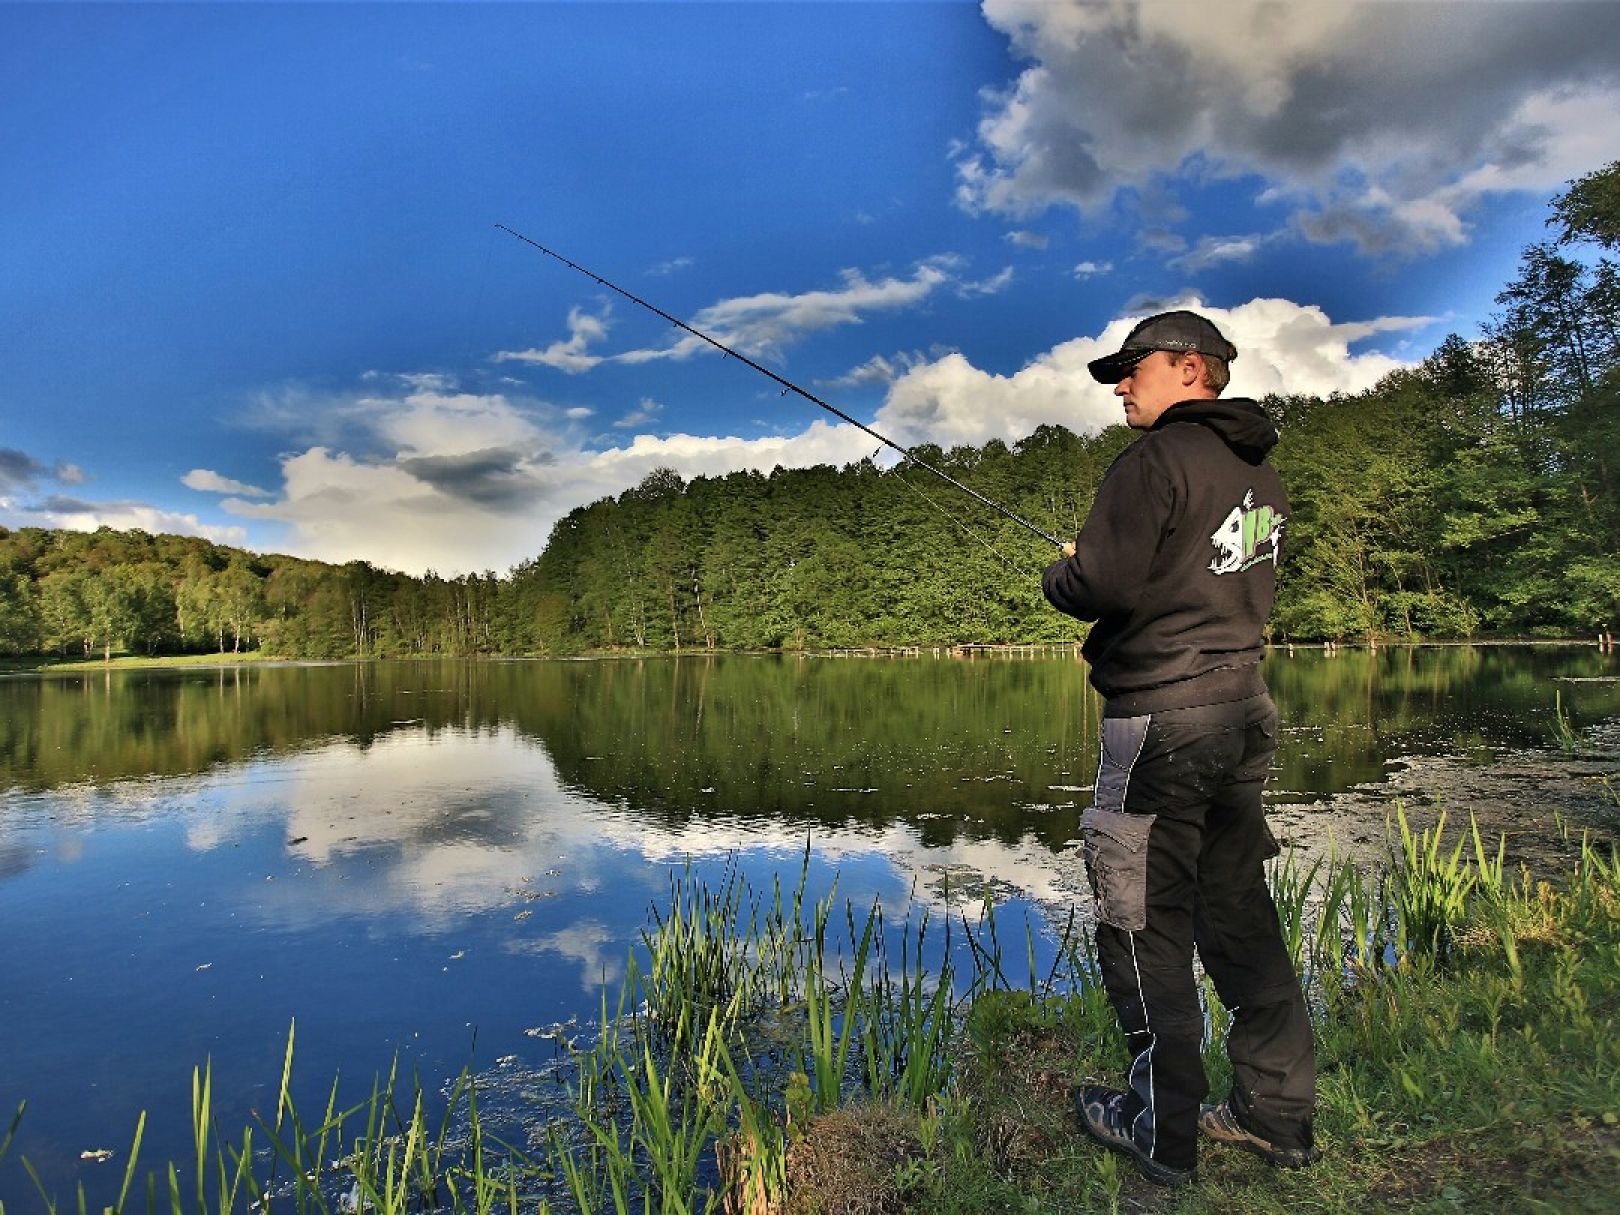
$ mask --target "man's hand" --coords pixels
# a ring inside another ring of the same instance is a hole
[[[1071,558],[1075,556],[1076,552],[1076,546],[1074,541],[1070,541],[1064,543],[1061,547],[1061,552],[1064,558]]]

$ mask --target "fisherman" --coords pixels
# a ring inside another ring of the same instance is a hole
[[[1086,1130],[1107,1147],[1131,1157],[1147,1179],[1168,1186],[1195,1179],[1198,1131],[1284,1168],[1304,1167],[1320,1156],[1313,1139],[1315,1064],[1309,1015],[1264,876],[1263,862],[1280,850],[1264,819],[1261,791],[1277,747],[1278,715],[1259,670],[1263,630],[1274,596],[1288,505],[1280,480],[1265,458],[1279,436],[1263,409],[1250,399],[1219,400],[1238,352],[1207,318],[1186,310],[1152,315],[1132,329],[1118,352],[1089,363],[1091,375],[1123,399],[1126,423],[1144,433],[1113,462],[1076,539],[1044,573],[1044,594],[1056,609],[1094,623],[1083,647],[1093,685],[1105,699],[1093,805],[1081,817],[1085,859],[1096,904],[1098,962],[1131,1056],[1124,1090],[1088,1085],[1074,1091],[1075,1108]],[[1208,1088],[1200,1051],[1203,1022],[1193,967],[1194,946],[1232,1018],[1227,1048],[1234,1072],[1230,1093],[1216,1105],[1201,1105]]]

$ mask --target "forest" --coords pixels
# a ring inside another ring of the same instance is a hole
[[[998,519],[907,461],[888,469],[869,462],[692,479],[661,469],[627,492],[578,508],[557,523],[542,553],[505,573],[410,577],[357,561],[339,565],[233,549],[190,536],[0,528],[0,654],[87,657],[250,651],[289,657],[571,654],[633,650],[753,649],[1075,642],[1085,627],[1047,608],[1038,581],[1052,550],[1015,524]],[[1274,458],[1292,497],[1272,639],[1297,641],[1592,635],[1620,624],[1620,264],[1620,161],[1574,181],[1551,202],[1550,239],[1529,246],[1478,336],[1450,336],[1425,360],[1356,395],[1268,397],[1282,439]],[[1108,464],[1135,436],[1121,425],[1086,437],[1045,425],[1014,445],[916,449],[916,455],[1059,536],[1073,535]]]

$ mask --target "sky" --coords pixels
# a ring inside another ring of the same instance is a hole
[[[1123,419],[1118,402],[1084,371],[1141,317],[1168,307],[1200,307],[1239,347],[1230,394],[1355,392],[1426,355],[1451,332],[1474,338],[1527,243],[1547,238],[1547,200],[1569,180],[1620,157],[1620,4],[1601,0],[1390,0],[1329,5],[1302,0],[1145,0],[1033,3],[0,5],[0,526],[144,528],[333,561],[360,559],[407,573],[501,571],[538,554],[559,517],[669,466],[685,476],[862,460],[877,442],[496,228],[506,224],[735,347],[904,445],[1015,442],[1045,422],[1088,433]]]

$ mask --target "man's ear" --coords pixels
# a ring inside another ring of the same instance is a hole
[[[1199,352],[1189,351],[1184,354],[1177,368],[1183,387],[1189,388],[1203,383],[1206,367],[1203,357]]]

